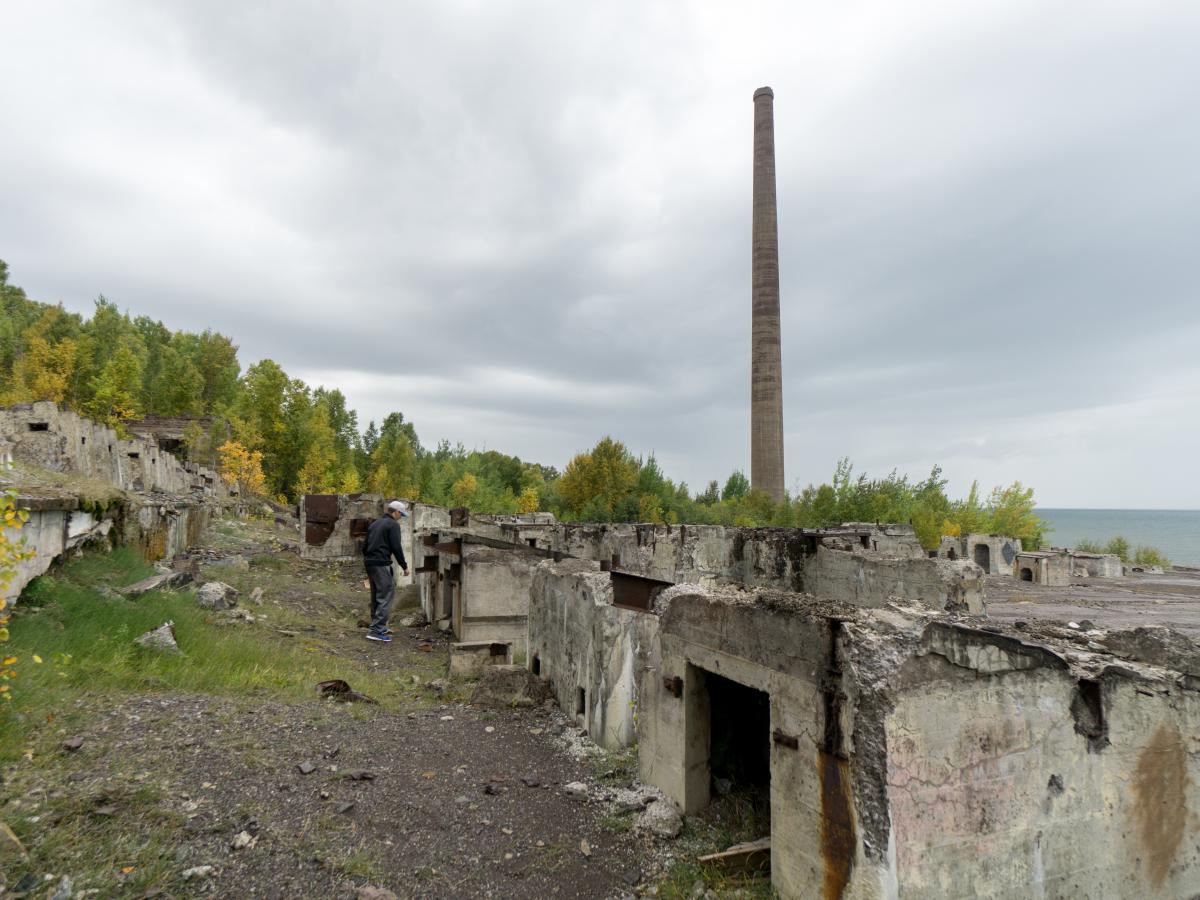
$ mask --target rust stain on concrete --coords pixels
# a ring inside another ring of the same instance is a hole
[[[855,853],[856,838],[851,806],[849,764],[832,753],[821,751],[819,755],[822,815],[821,828],[821,849],[824,866],[823,900],[840,900],[849,881]]]
[[[1155,888],[1162,888],[1184,835],[1187,821],[1189,779],[1187,769],[1187,753],[1180,734],[1176,729],[1161,725],[1140,753],[1133,779],[1134,802],[1131,814],[1139,842],[1139,847],[1149,880]]]

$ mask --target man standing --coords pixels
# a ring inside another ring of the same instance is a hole
[[[384,514],[369,526],[363,547],[364,561],[371,589],[371,623],[366,635],[366,639],[385,643],[391,641],[391,631],[387,625],[395,595],[395,587],[392,560],[393,556],[406,577],[409,573],[402,545],[402,534],[398,519],[409,516],[404,502],[394,500],[388,504]]]

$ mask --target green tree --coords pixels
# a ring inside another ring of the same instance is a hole
[[[638,466],[623,444],[606,436],[590,452],[576,455],[568,464],[559,482],[559,493],[570,511],[580,515],[589,510],[603,515],[603,520],[609,520],[619,501],[631,493],[636,481]]]

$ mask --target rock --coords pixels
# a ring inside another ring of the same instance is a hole
[[[252,623],[255,621],[255,617],[247,610],[242,608],[219,610],[219,615],[224,622],[231,623],[235,623],[241,621]]]
[[[356,894],[356,900],[398,900],[397,895],[388,889],[367,885],[358,888]]]
[[[148,649],[169,653],[181,653],[176,641],[172,621],[168,621],[158,628],[147,632],[135,639],[134,643]]]
[[[109,600],[122,599],[122,595],[117,591],[106,585],[102,585],[95,589],[96,593],[103,598]]]
[[[196,599],[198,605],[204,608],[216,610],[227,610],[236,607],[239,593],[236,589],[222,582],[213,581],[203,584],[197,592]]]
[[[0,822],[0,861],[21,860],[27,859],[28,855],[25,847],[16,835],[7,824]]]
[[[649,833],[658,837],[668,839],[677,837],[682,829],[682,817],[669,801],[658,801],[651,804],[639,817],[635,825],[636,830]]]
[[[73,887],[71,877],[64,875],[61,879],[56,887],[49,896],[49,900],[70,900],[73,894]]]
[[[251,592],[249,596],[249,601],[261,606],[263,603],[263,596],[264,592],[262,586],[256,586]]]
[[[314,772],[317,768],[311,763],[306,761],[299,764],[297,767],[302,775],[308,775]]]
[[[614,800],[615,804],[620,811],[629,812],[640,811],[656,799],[655,796],[645,791],[640,791],[624,788],[617,790]]]
[[[236,835],[231,844],[231,849],[235,851],[243,849],[252,849],[257,842],[257,838],[253,836],[247,831],[241,831]]]
[[[155,575],[132,584],[118,589],[119,594],[128,598],[135,598],[151,591],[166,588],[179,587],[189,583],[193,580],[189,572],[173,571],[168,574]]]
[[[215,872],[215,867],[210,865],[201,865],[184,870],[181,876],[186,882],[195,879],[205,879],[213,876]]]
[[[540,781],[537,777],[531,776],[527,776],[520,778],[523,784],[528,787],[535,788],[540,786]]]
[[[426,689],[440,694],[444,692],[450,684],[446,679],[435,679],[425,685]]]
[[[75,736],[64,741],[61,746],[64,751],[71,752],[77,751],[83,746],[84,740],[82,736]]]
[[[1162,626],[1151,626],[1110,632],[1098,640],[1106,646],[1110,652],[1129,659],[1172,669],[1192,675],[1200,675],[1200,647],[1184,635]]]
[[[212,563],[211,568],[227,568],[236,571],[244,572],[249,571],[250,567],[249,560],[243,556],[235,556],[216,561]]]
[[[163,575],[171,574],[173,570],[168,566],[161,563],[155,563],[153,567],[156,574]]]
[[[510,665],[485,666],[482,677],[471,698],[472,704],[490,707],[528,707],[537,705],[550,697],[550,688],[548,683],[529,672],[524,666]]]
[[[589,858],[592,856],[593,851],[590,844],[586,838],[580,840],[579,848],[581,853],[584,857]]]
[[[568,783],[563,787],[563,794],[572,799],[587,799],[589,794],[588,786],[585,783],[576,781]]]

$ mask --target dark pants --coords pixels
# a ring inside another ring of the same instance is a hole
[[[395,596],[395,586],[393,570],[391,566],[370,566],[366,568],[371,589],[371,623],[369,631],[377,635],[383,635],[387,626]]]

